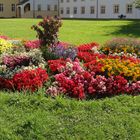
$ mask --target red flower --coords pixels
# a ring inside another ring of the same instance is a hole
[[[55,60],[49,60],[48,63],[49,67],[52,72],[56,72],[62,67],[66,65],[66,61],[63,59],[59,59]]]
[[[15,74],[13,78],[13,80],[14,88],[20,91],[21,90],[31,90],[32,92],[43,86],[43,85],[48,79],[48,75],[45,70],[41,69],[42,68],[38,68],[34,70],[27,70],[23,71],[20,73]]]
[[[94,42],[91,43],[85,44],[83,44],[78,46],[78,51],[87,52],[88,51],[92,51],[90,50],[94,47],[99,47],[99,44],[98,44]]]

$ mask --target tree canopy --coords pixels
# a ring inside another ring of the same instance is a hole
[[[135,0],[135,3],[134,1],[136,8],[140,8],[140,0]]]

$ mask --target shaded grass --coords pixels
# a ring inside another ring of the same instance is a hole
[[[107,98],[103,100],[89,101],[80,101],[69,99],[59,97],[55,99],[47,98],[40,95],[35,96],[23,95],[4,94],[0,93],[0,136],[1,140],[8,140],[23,139],[28,140],[35,139],[33,140],[54,139],[68,140],[71,139],[75,140],[86,139],[112,140],[125,139],[140,139],[140,96],[135,97],[129,96],[120,96],[112,98]]]
[[[72,43],[73,44],[78,44],[90,42],[95,41],[101,43],[101,44],[108,40],[113,38],[116,37],[133,37],[140,38],[140,20],[63,20],[63,25],[60,31],[60,40]],[[30,27],[34,24],[36,24],[41,20],[37,19],[0,19],[0,33],[7,35],[13,38],[31,39],[35,39],[35,33]]]

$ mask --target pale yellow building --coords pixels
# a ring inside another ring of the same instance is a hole
[[[38,18],[48,16],[57,16],[58,14],[58,0],[0,0],[0,18],[12,18],[16,17],[21,18]]]
[[[5,18],[13,17],[17,17],[17,7],[16,7],[19,2],[19,0],[0,0],[0,17],[2,18],[6,17]]]

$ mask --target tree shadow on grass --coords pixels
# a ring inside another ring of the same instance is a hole
[[[110,34],[114,36],[120,36],[118,35],[123,36],[132,37],[136,38],[140,38],[140,20],[133,20],[129,22],[127,23],[129,24],[119,26],[118,29],[117,29],[114,31],[108,34]]]

